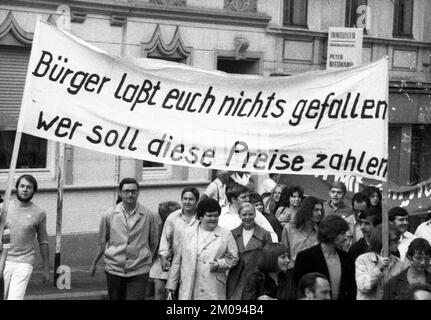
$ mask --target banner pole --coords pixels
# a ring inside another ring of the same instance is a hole
[[[390,256],[389,247],[389,221],[388,216],[389,206],[388,199],[389,191],[388,193],[389,173],[389,155],[388,132],[389,134],[388,125],[388,113],[387,115],[386,122],[384,126],[384,146],[388,158],[386,178],[382,184],[382,254],[385,258]],[[388,72],[386,80],[387,99],[389,100],[389,85]],[[388,63],[389,58],[388,56],[385,56],[385,58]]]
[[[57,270],[61,263],[61,250],[62,228],[63,200],[64,188],[64,165],[65,143],[56,143],[59,151],[58,164],[58,169],[57,184],[58,188],[57,193],[57,204],[56,227],[56,242],[55,246],[54,267],[53,274],[54,272],[54,280],[53,285],[56,286],[58,276]]]
[[[54,278],[53,285],[57,287],[57,280],[60,275],[56,272],[61,264],[61,251],[62,229],[63,202],[64,188],[64,168],[65,148],[65,144],[61,142],[57,142],[58,156],[58,167],[57,184],[58,188],[57,193],[57,202],[56,225],[56,239],[54,261],[54,267],[53,274]],[[70,19],[70,10],[69,6],[65,5],[60,5],[57,9],[57,13],[62,14],[58,18],[56,22],[57,28],[62,29],[71,32]]]
[[[0,213],[0,243],[1,243],[6,222],[7,218],[7,213],[9,205],[13,183],[14,178],[16,170],[17,160],[22,136],[22,132],[17,130],[16,132],[13,149],[8,177],[8,180],[5,192],[5,197]]]
[[[390,254],[389,249],[389,228],[388,209],[389,211],[388,204],[388,182],[384,180],[382,188],[382,255],[385,257],[389,257]]]

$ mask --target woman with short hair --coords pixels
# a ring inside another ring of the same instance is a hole
[[[239,207],[238,212],[242,222],[240,226],[232,230],[239,252],[239,263],[229,271],[227,282],[227,298],[230,300],[240,300],[242,296],[243,290],[247,280],[253,272],[257,271],[257,263],[263,247],[267,244],[272,242],[270,233],[255,223],[255,218],[256,214],[254,205],[248,202],[246,202]]]
[[[166,280],[168,277],[169,272],[162,269],[160,256],[156,253],[153,257],[153,262],[150,270],[149,277],[154,283],[154,300],[165,300],[165,288]],[[167,201],[159,203],[158,212],[160,218],[159,233],[161,236],[163,230],[164,224],[169,215],[173,212],[181,209],[181,205],[174,201]],[[157,252],[159,248],[155,251]]]
[[[407,252],[406,257],[410,262],[410,266],[399,274],[390,280],[384,287],[383,300],[402,300],[408,290],[410,285],[417,284],[431,285],[431,275],[428,271],[431,257],[431,246],[427,240],[422,238],[415,238],[410,244]]]
[[[291,280],[286,273],[289,261],[287,249],[285,246],[279,243],[269,243],[263,247],[258,265],[258,271],[252,274],[249,278],[242,294],[242,300],[286,300],[290,298],[291,286]]]
[[[238,251],[234,237],[230,231],[218,226],[218,222],[221,210],[218,201],[212,198],[208,198],[199,202],[197,209],[198,223],[187,228],[181,233],[179,249],[174,255],[166,287],[171,295],[176,289],[179,283],[179,300],[226,300],[226,289],[227,271],[238,263]]]

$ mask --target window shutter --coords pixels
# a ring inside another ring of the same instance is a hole
[[[26,48],[0,46],[0,121],[6,119],[6,128],[3,129],[15,130],[19,116],[27,69],[29,61],[30,49]]]

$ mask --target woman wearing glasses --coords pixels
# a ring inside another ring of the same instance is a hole
[[[420,238],[415,238],[409,246],[406,257],[410,262],[410,266],[408,268],[392,279],[385,285],[383,297],[384,300],[401,300],[403,296],[409,288],[409,285],[418,284],[431,285],[431,275],[428,271],[431,257],[431,246],[426,239]]]

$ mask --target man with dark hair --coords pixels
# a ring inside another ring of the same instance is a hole
[[[372,229],[381,223],[382,219],[382,214],[380,210],[373,207],[370,207],[363,212],[359,215],[361,231],[363,237],[351,246],[348,252],[354,262],[358,256],[367,252],[369,252],[369,245],[370,237]]]
[[[234,184],[229,186],[226,193],[229,204],[228,206],[223,208],[219,220],[219,226],[220,226],[229,230],[232,230],[236,228],[240,225],[242,221],[238,213],[238,209],[242,203],[249,202],[249,195],[250,191],[245,186],[238,184]],[[258,211],[256,211],[255,223],[269,232],[270,232],[271,236],[273,242],[278,242],[278,237],[268,220]]]
[[[166,220],[161,236],[158,254],[161,260],[161,266],[163,271],[168,271],[170,267],[173,257],[177,251],[180,243],[179,236],[184,229],[200,222],[196,215],[197,211],[197,206],[199,198],[199,191],[193,187],[187,187],[182,190],[181,195],[182,208],[170,214]]]
[[[352,199],[351,199],[353,211],[358,214],[359,214],[364,211],[371,206],[369,198],[363,193],[362,192],[358,192],[358,193],[353,194]],[[354,208],[357,207],[356,209]]]
[[[299,300],[331,300],[331,290],[328,279],[322,274],[317,272],[313,272],[303,275],[301,278],[298,285],[298,294]]]
[[[319,225],[317,237],[320,243],[297,254],[293,274],[294,284],[298,285],[300,278],[305,274],[311,272],[319,272],[326,276],[330,281],[332,294],[331,296],[333,300],[355,300],[356,294],[355,269],[354,263],[348,254],[341,249],[346,239],[346,233],[349,227],[346,221],[337,215],[332,214],[323,218]]]
[[[417,237],[408,231],[409,221],[409,217],[408,212],[406,209],[399,207],[392,207],[388,213],[389,217],[389,222],[397,229],[400,234],[400,238],[398,246],[398,249],[400,256],[401,261],[405,261],[407,250],[410,243]]]
[[[335,214],[344,218],[346,218],[353,214],[353,212],[350,207],[344,204],[344,199],[347,189],[344,183],[339,181],[335,181],[331,186],[329,193],[329,200],[324,203],[324,209],[325,215]]]
[[[45,211],[31,201],[38,188],[36,179],[31,175],[26,174],[19,177],[16,182],[16,199],[10,203],[8,210],[6,225],[10,232],[10,248],[7,253],[6,263],[4,270],[4,297],[8,300],[23,300],[25,295],[26,289],[31,276],[36,258],[36,252],[34,244],[35,238],[37,238],[43,262],[43,284],[49,284],[49,250],[48,237],[46,227],[46,215]]]
[[[93,261],[90,272],[94,277],[98,260],[104,255],[105,269],[109,300],[144,300],[146,295],[146,289],[153,257],[159,241],[159,216],[151,212],[138,202],[139,190],[139,183],[134,178],[125,178],[120,182],[119,189],[122,201],[113,208],[106,211],[102,217],[99,232],[99,250]]]
[[[362,193],[355,193],[351,199],[352,203],[353,214],[349,216],[345,217],[345,218],[349,225],[349,230],[347,234],[347,238],[346,243],[343,249],[347,252],[353,244],[363,237],[361,229],[361,225],[359,216],[368,208],[370,207],[370,202],[367,196]]]

